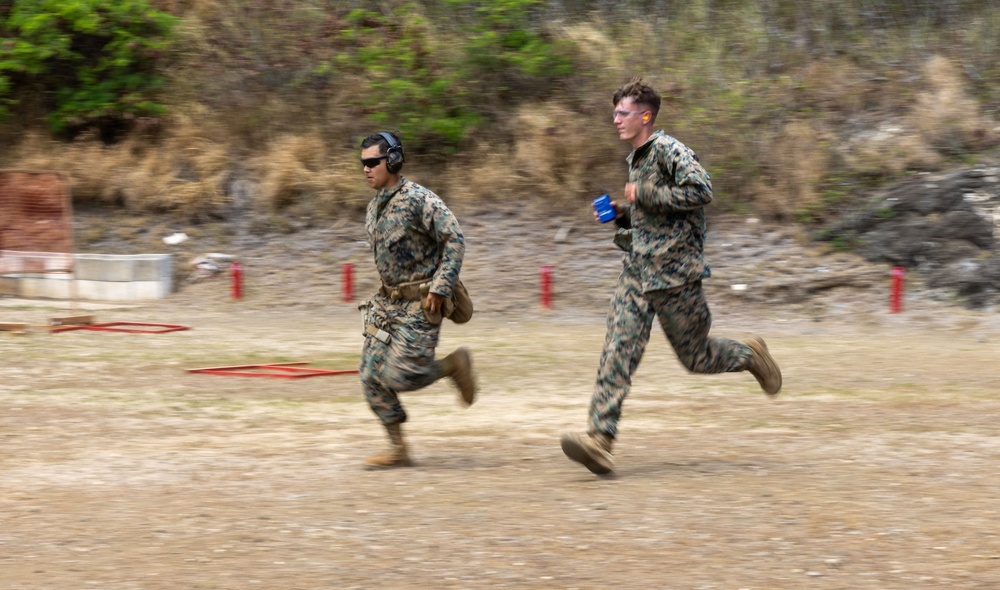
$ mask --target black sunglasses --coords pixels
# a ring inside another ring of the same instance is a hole
[[[380,161],[387,158],[386,154],[381,156],[368,158],[360,158],[360,161],[363,167],[374,168],[378,166]]]

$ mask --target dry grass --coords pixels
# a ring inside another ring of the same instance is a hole
[[[537,104],[521,106],[517,114],[517,127],[520,131],[514,145],[513,162],[515,173],[525,185],[533,187],[537,196],[547,201],[564,201],[568,199],[577,199],[580,195],[601,190],[591,184],[602,166],[606,166],[610,158],[616,158],[615,167],[621,167],[620,158],[624,155],[620,149],[615,154],[605,149],[606,143],[595,139],[595,122],[582,117],[559,104]],[[605,128],[613,130],[609,123]]]
[[[919,132],[901,119],[892,119],[880,123],[872,129],[866,129],[850,137],[838,150],[846,165],[847,169],[859,176],[876,178],[893,176],[901,174],[907,170],[937,170],[946,162],[944,156],[925,143]]]
[[[905,81],[884,75],[891,74],[901,78],[910,74],[903,69],[886,71],[868,66],[859,65],[848,57],[821,57],[807,63],[797,74],[796,103],[802,107],[828,114],[830,119],[840,124],[848,123],[853,119],[872,113],[896,113],[908,108],[912,95]]]
[[[502,202],[510,199],[513,194],[519,197],[519,180],[514,171],[514,159],[504,150],[485,144],[477,147],[473,153],[465,154],[449,166],[447,171],[443,176],[445,186],[442,192],[431,185],[427,184],[450,203],[477,203]]]
[[[767,187],[762,186],[758,193],[758,205],[763,209],[771,212],[772,216],[784,219],[790,218],[798,211],[814,209],[821,205],[820,186],[831,167],[831,146],[834,142],[833,133],[820,122],[798,120],[791,121],[773,141],[770,152],[772,168],[768,177],[763,180]]]
[[[960,64],[941,55],[929,59],[922,70],[928,88],[919,94],[909,117],[912,124],[920,133],[926,144],[937,152],[954,155],[983,149],[997,143],[998,137],[994,128],[997,123],[985,116],[979,104],[969,95]]]
[[[822,208],[822,185],[832,177],[888,179],[911,170],[935,170],[964,155],[998,144],[997,121],[975,96],[967,71],[981,61],[975,52],[994,39],[987,25],[995,14],[975,18],[961,52],[927,37],[928,47],[941,46],[941,53],[921,63],[913,55],[913,41],[903,29],[854,43],[854,52],[817,51],[829,38],[798,38],[806,31],[775,33],[758,6],[708,13],[708,5],[696,4],[671,18],[652,19],[619,11],[619,20],[606,20],[608,12],[552,28],[549,32],[575,44],[580,75],[571,88],[554,89],[548,100],[511,106],[475,132],[454,157],[430,162],[411,152],[406,173],[455,202],[482,203],[512,199],[562,204],[582,202],[605,191],[621,191],[627,147],[617,140],[608,117],[610,94],[624,81],[637,73],[665,93],[659,126],[694,148],[715,178],[718,208],[754,212],[770,219],[793,219],[801,210]],[[228,184],[237,179],[249,186],[255,211],[330,215],[363,207],[369,195],[357,169],[357,140],[373,130],[361,107],[370,89],[367,78],[340,71],[317,73],[317,67],[336,58],[341,13],[306,0],[283,0],[265,5],[249,5],[232,0],[154,0],[154,7],[184,16],[170,79],[172,114],[156,137],[139,133],[113,146],[86,137],[68,145],[30,134],[4,157],[5,164],[65,171],[77,201],[119,205],[137,211],[174,211],[193,217],[221,214],[233,204]],[[737,31],[724,39],[689,24],[705,22]],[[441,50],[460,51],[451,39]]]
[[[68,176],[75,202],[123,206],[133,211],[176,211],[189,217],[215,213],[227,203],[224,182],[233,169],[227,146],[202,136],[203,123],[187,116],[178,116],[168,124],[163,138],[155,140],[137,135],[117,144],[106,145],[94,137],[84,136],[69,145],[33,134],[25,137],[17,152],[20,156],[13,165],[20,168],[60,170]]]
[[[89,138],[82,138],[71,144],[59,142],[37,133],[28,133],[23,138],[15,152],[19,156],[9,164],[11,167],[40,170],[54,170],[62,172],[67,176],[71,193],[77,202],[89,202],[112,203],[118,200],[115,183],[108,181],[115,177],[120,165],[127,163],[117,156],[123,151],[120,147],[109,150],[99,142]]]
[[[770,157],[766,175],[755,190],[755,207],[778,219],[787,218],[796,212],[821,206],[817,188],[834,173],[863,178],[892,178],[912,170],[938,170],[947,164],[949,157],[985,150],[997,143],[996,124],[971,95],[959,64],[938,54],[922,64],[920,80],[916,84],[878,76],[843,59],[823,59],[808,65],[798,89],[800,103],[828,115],[827,123],[815,118],[789,121],[774,138],[765,138],[765,151]]]
[[[522,106],[517,112],[515,126],[518,131],[511,147],[499,146],[487,141],[480,142],[471,152],[452,159],[445,172],[440,178],[450,201],[477,203],[512,200],[560,204],[578,203],[588,195],[595,197],[606,191],[620,191],[625,182],[624,158],[628,150],[617,141],[610,123],[605,122],[604,131],[610,128],[611,133],[601,133],[590,118],[580,114],[555,101]],[[606,108],[594,107],[599,112],[611,111],[609,100]]]
[[[574,43],[580,52],[576,57],[609,77],[620,76],[622,72],[635,71],[648,71],[639,64],[632,62],[632,57],[638,52],[646,52],[647,43],[638,43],[625,45],[609,36],[608,23],[594,21],[584,23],[568,24],[559,29],[559,34]],[[646,20],[635,24],[636,32],[634,39],[650,38],[655,35],[652,24]]]
[[[909,170],[936,170],[945,165],[948,157],[984,150],[997,143],[996,122],[986,115],[970,94],[959,66],[948,58],[938,55],[930,58],[922,66],[921,90],[904,105],[896,105],[899,116],[887,116],[876,121],[869,117],[864,118],[873,124],[848,136],[839,151],[848,170],[859,175],[873,177],[892,177]]]
[[[123,188],[127,203],[140,210],[177,210],[188,215],[199,215],[210,214],[219,210],[229,201],[223,186],[233,167],[228,149],[225,145],[202,135],[199,127],[193,120],[182,120],[163,142],[160,148],[143,153],[138,167],[130,176],[128,186]]]
[[[368,197],[356,171],[356,151],[325,138],[360,131],[358,121],[329,125],[327,135],[318,131],[279,134],[250,156],[244,167],[231,155],[233,138],[238,146],[241,126],[255,123],[245,117],[239,125],[206,108],[190,107],[164,124],[162,137],[154,139],[137,135],[120,144],[107,145],[87,136],[67,145],[30,133],[21,144],[16,167],[58,169],[68,174],[76,201],[122,205],[135,211],[176,211],[193,216],[212,214],[227,206],[226,179],[245,167],[258,184],[257,209],[276,213],[291,207],[326,214],[363,207]],[[929,59],[924,68],[924,88],[907,102],[891,81],[866,81],[864,71],[826,60],[811,65],[804,73],[798,101],[847,121],[867,121],[875,123],[856,130],[803,117],[788,120],[777,133],[755,136],[756,148],[747,150],[747,139],[725,134],[708,141],[690,128],[681,141],[708,143],[707,159],[725,165],[728,158],[747,159],[757,150],[768,155],[764,174],[752,186],[754,208],[771,218],[790,219],[800,210],[821,206],[819,187],[837,162],[853,175],[879,178],[896,176],[910,169],[940,169],[948,156],[986,148],[996,143],[995,124],[969,94],[954,63],[940,56]],[[411,175],[435,177],[437,189],[457,202],[488,202],[512,197],[567,204],[604,191],[617,191],[624,178],[622,159],[628,148],[619,145],[603,115],[601,97],[594,97],[584,114],[558,101],[520,106],[514,117],[515,138],[509,147],[485,139],[450,161],[441,173],[419,169],[411,162]],[[595,29],[577,28],[568,33],[598,46],[591,58],[603,47]],[[330,116],[346,108],[343,96],[332,96],[327,106]],[[677,106],[668,100],[663,125],[670,133]],[[282,111],[285,104],[273,96],[271,110]],[[613,64],[622,57],[611,51],[606,58]]]
[[[260,190],[261,202],[277,211],[297,202],[316,191],[320,185],[319,177],[326,159],[326,147],[317,136],[288,136],[280,138],[269,146],[267,152],[255,161],[255,167],[261,170],[261,180]]]
[[[283,136],[269,145],[265,154],[255,159],[253,165],[261,181],[258,205],[271,211],[279,211],[291,207],[315,208],[324,213],[333,214],[344,208],[353,209],[363,208],[369,196],[365,188],[355,152],[340,151],[329,155],[325,142],[316,134],[301,136]]]

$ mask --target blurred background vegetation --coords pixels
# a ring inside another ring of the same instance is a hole
[[[620,196],[628,147],[618,140],[610,119],[615,88],[638,74],[665,96],[657,126],[694,148],[714,178],[717,211],[814,224],[842,211],[860,191],[917,172],[967,165],[996,154],[1000,130],[1000,10],[992,0],[493,0],[365,1],[361,0],[0,0],[0,166],[60,170],[70,176],[75,203],[142,213],[169,213],[192,220],[230,217],[244,211],[323,218],[361,210],[370,197],[357,160],[360,139],[383,128],[400,130],[407,153],[406,175],[427,185],[450,203],[535,202],[561,207],[582,206],[603,191]]]

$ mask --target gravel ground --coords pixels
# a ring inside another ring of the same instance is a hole
[[[384,446],[384,434],[363,401],[355,375],[286,379],[206,376],[185,369],[220,365],[303,361],[332,370],[356,367],[361,340],[355,302],[343,302],[340,268],[354,263],[358,295],[375,286],[361,226],[353,221],[255,240],[238,234],[223,245],[209,241],[210,228],[164,228],[162,234],[189,229],[193,238],[177,249],[181,261],[214,250],[237,255],[246,265],[245,297],[234,302],[226,276],[188,281],[168,299],[140,304],[83,306],[101,320],[181,323],[192,329],[153,336],[83,331],[0,336],[0,589],[492,588],[589,589],[989,589],[1000,587],[1000,536],[996,531],[1000,449],[997,346],[1000,320],[995,313],[968,311],[910,281],[903,314],[888,314],[888,270],[810,248],[794,230],[734,219],[713,221],[708,253],[715,275],[706,283],[718,335],[763,334],[783,369],[786,389],[769,401],[747,375],[691,376],[680,367],[662,337],[653,337],[626,406],[614,477],[597,478],[561,455],[558,436],[585,427],[586,409],[603,335],[606,305],[620,262],[604,228],[583,212],[553,218],[536,213],[458,211],[470,243],[463,276],[479,309],[472,323],[443,330],[441,350],[471,346],[482,390],[476,405],[463,410],[450,383],[438,383],[403,398],[411,418],[405,428],[418,466],[389,472],[364,472],[361,461]],[[67,310],[57,302],[0,300],[0,320],[41,324]],[[555,288],[552,310],[538,305],[539,267],[552,266]]]
[[[561,213],[495,207],[491,209],[456,209],[468,242],[462,276],[475,301],[478,314],[518,314],[538,311],[539,304],[541,267],[551,267],[553,314],[604,314],[621,265],[621,255],[611,242],[613,227],[594,222],[589,207]],[[705,284],[711,305],[729,313],[763,306],[771,313],[809,314],[819,319],[857,312],[877,312],[889,308],[890,269],[809,241],[800,227],[765,224],[753,218],[711,218],[706,253],[713,275]],[[245,308],[306,307],[335,303],[342,299],[344,264],[352,264],[355,297],[365,297],[379,285],[360,216],[317,225],[300,223],[296,233],[257,235],[211,227],[156,226],[146,238],[155,241],[179,230],[197,236],[174,249],[155,243],[156,251],[175,251],[179,291],[174,298],[204,304],[228,299],[225,274],[201,281],[187,263],[211,251],[237,256],[244,264],[246,298],[241,304]],[[907,276],[905,298],[908,307],[951,310],[962,306],[948,292],[927,290],[918,276]],[[107,241],[86,246],[89,251],[135,253],[135,244]],[[93,217],[77,224],[98,223]]]

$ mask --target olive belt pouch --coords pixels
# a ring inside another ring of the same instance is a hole
[[[430,282],[420,285],[420,291],[422,306],[428,321],[436,326],[442,322],[442,317],[447,318],[458,324],[466,323],[471,319],[474,310],[472,301],[468,291],[460,279],[455,283],[451,297],[445,299],[439,312],[434,314],[426,308],[426,299],[430,286]]]

